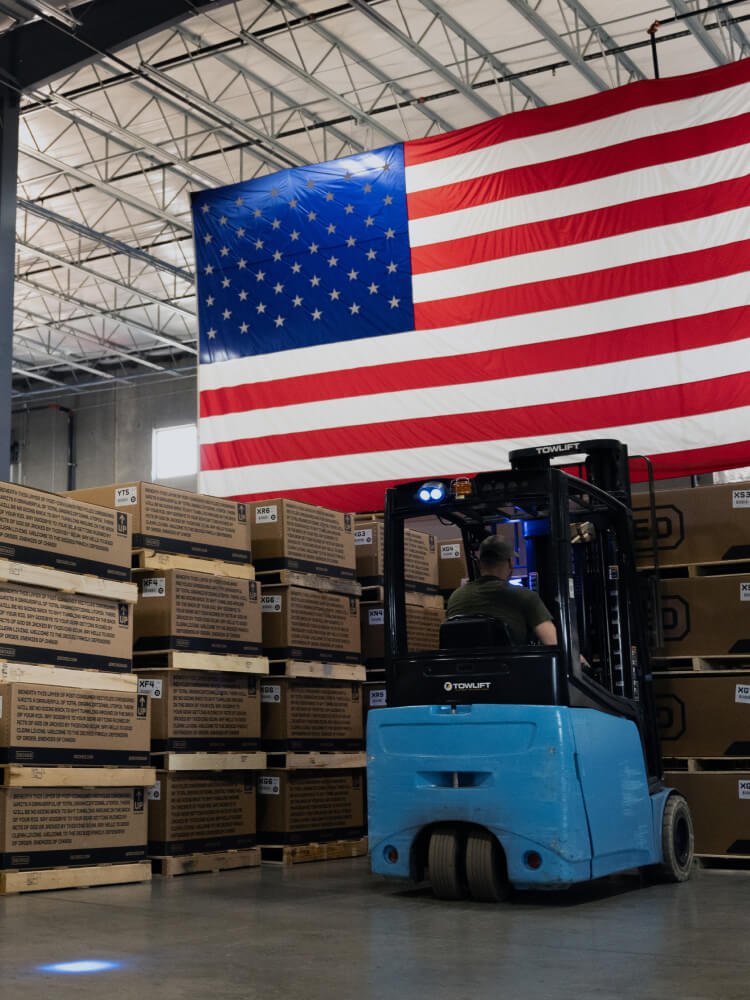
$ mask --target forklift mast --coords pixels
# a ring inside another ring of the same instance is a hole
[[[399,485],[385,493],[385,662],[389,706],[430,705],[499,704],[554,705],[587,708],[630,719],[638,726],[649,780],[660,781],[662,770],[644,616],[637,575],[627,447],[616,440],[599,439],[546,445],[510,452],[510,470],[480,473],[472,478],[442,478]],[[497,525],[512,523],[521,527],[529,561],[524,583],[537,591],[554,618],[558,637],[557,646],[511,645],[507,639],[492,640],[481,622],[476,622],[473,637],[444,624],[440,649],[410,650],[407,638],[404,575],[404,523],[431,513],[461,531],[471,578],[478,574],[476,551],[483,538],[495,532]],[[579,474],[573,475],[552,463],[562,459]]]

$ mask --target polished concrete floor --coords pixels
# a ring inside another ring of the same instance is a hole
[[[426,890],[407,890],[369,875],[366,859],[184,877],[133,886],[68,891],[0,898],[0,999],[44,998],[87,1000],[228,1000],[235,997],[250,1000],[422,1000],[572,1000],[628,998],[647,1000],[746,1000],[750,994],[750,948],[747,943],[750,875],[701,872],[685,885],[641,887],[636,875],[604,880],[562,895],[520,895],[508,904],[440,903]],[[64,975],[40,969],[44,965],[88,958],[119,963],[109,971]]]

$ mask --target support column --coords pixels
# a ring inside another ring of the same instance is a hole
[[[10,457],[13,341],[13,317],[18,145],[19,95],[15,92],[0,85],[0,480],[8,480],[10,472]]]

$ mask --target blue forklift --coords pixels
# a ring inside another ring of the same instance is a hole
[[[369,713],[367,734],[369,838],[373,872],[416,882],[429,881],[440,899],[503,900],[511,889],[557,889],[638,867],[655,880],[681,882],[689,877],[693,859],[693,827],[685,797],[665,786],[649,664],[646,603],[637,571],[627,446],[611,439],[549,445],[510,453],[511,470],[402,484],[387,491],[385,510],[385,661],[388,707]],[[439,649],[419,649],[408,634],[404,563],[404,527],[429,513],[461,532],[472,578],[479,572],[475,554],[482,539],[492,532],[514,530],[523,534],[527,558],[521,582],[536,590],[554,617],[558,645],[512,645],[506,626],[493,618],[455,618],[441,624]],[[552,462],[562,456],[575,476]]]

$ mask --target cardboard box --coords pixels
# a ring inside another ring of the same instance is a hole
[[[131,552],[131,523],[125,514],[42,491],[0,481],[0,558],[122,581],[130,580]]]
[[[122,672],[132,670],[132,608],[129,604],[101,598],[65,593],[44,588],[0,582],[0,659],[73,668],[88,668]]]
[[[259,687],[256,675],[222,672],[186,670],[139,670],[139,694],[148,696],[151,706],[151,747],[154,753],[172,752],[239,752],[259,749],[261,730]]]
[[[155,651],[174,649],[202,652],[244,655],[259,655],[262,643],[260,592],[258,582],[179,569],[167,570],[140,570],[133,573],[133,580],[137,583],[139,596],[134,615],[134,650],[139,651]]]
[[[662,620],[665,644],[654,652],[654,656],[716,656],[739,653],[750,653],[750,574],[723,575],[661,580]]]
[[[404,580],[406,590],[432,594],[438,594],[438,555],[435,535],[404,528]],[[384,525],[382,521],[375,520],[367,522],[358,522],[355,531],[355,546],[357,578],[363,586],[382,586],[384,582]]]
[[[696,853],[714,855],[750,855],[750,772],[733,771],[729,772],[666,772],[665,784],[680,791],[687,799],[692,815],[694,829]]]
[[[360,659],[359,601],[354,597],[291,586],[265,586],[262,598],[263,651],[270,659],[301,659],[358,663]]]
[[[364,799],[364,769],[330,769],[326,770],[267,770],[258,774],[258,839],[261,844],[296,844],[363,836],[366,830],[366,819]]]
[[[468,577],[468,569],[463,541],[461,537],[448,540],[439,540],[438,545],[438,568],[439,590],[454,592]]]
[[[355,576],[355,559],[352,515],[292,500],[278,498],[250,504],[255,563],[256,568],[261,571],[288,569],[342,579],[353,580]]]
[[[654,691],[663,755],[679,757],[714,757],[731,756],[750,757],[750,673],[725,674],[705,672],[688,674],[679,673],[654,677]]]
[[[12,763],[42,765],[109,765],[148,766],[150,762],[150,728],[148,699],[133,692],[85,689],[13,682],[0,684],[0,763]]]
[[[147,548],[199,557],[212,558],[238,563],[251,562],[250,528],[246,504],[143,482],[133,482],[73,491],[67,495],[91,504],[97,504],[130,513],[133,519],[133,548]]]
[[[148,846],[150,855],[159,856],[246,848],[256,845],[256,793],[255,772],[228,771],[220,772],[174,772],[158,771],[156,784],[149,790]]]
[[[724,484],[687,489],[658,491],[655,496],[658,555],[659,567],[666,566],[750,559],[750,489],[742,488],[740,484]],[[647,493],[633,495],[633,509],[639,565],[653,565],[653,552],[651,538],[651,515]]]
[[[46,788],[0,787],[0,870],[26,870],[62,866],[76,866],[143,860],[146,856],[147,825],[144,788]]]
[[[445,618],[445,613],[442,609],[429,608],[406,603],[407,640],[409,653],[420,650],[439,650],[439,629]],[[381,660],[384,656],[384,602],[362,602],[361,607],[361,629],[362,657],[364,661]]]
[[[361,682],[311,678],[297,679],[274,677],[261,681],[262,746],[269,751],[344,750],[359,750],[364,748],[361,703]]]

